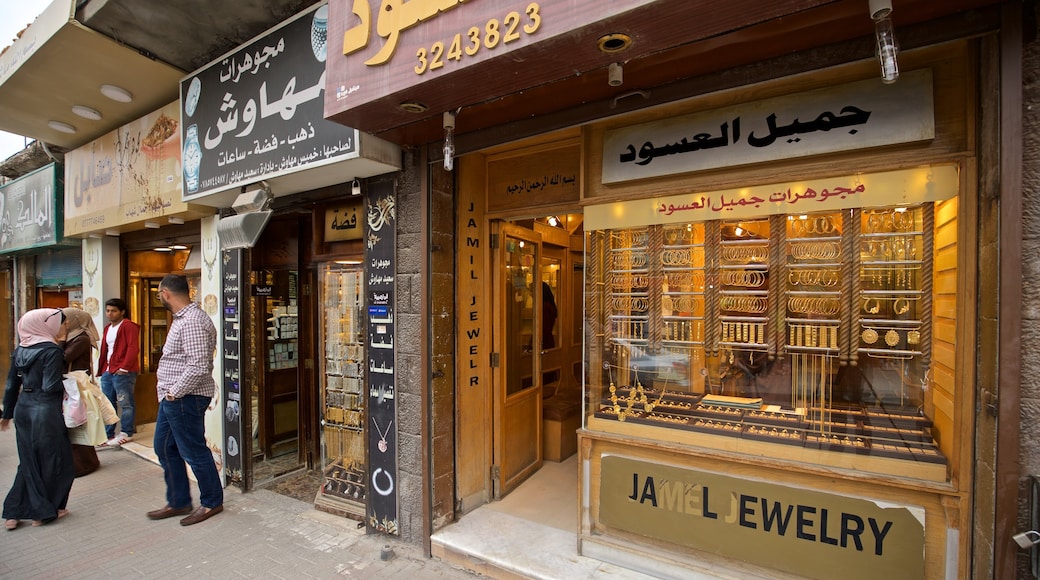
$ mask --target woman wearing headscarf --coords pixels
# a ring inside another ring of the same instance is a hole
[[[19,463],[13,484],[3,504],[3,517],[8,531],[17,528],[21,520],[31,520],[35,527],[67,515],[66,507],[74,477],[71,445],[62,410],[62,402],[65,391],[62,381],[65,368],[64,353],[57,341],[64,338],[64,315],[60,309],[45,308],[28,311],[18,322],[19,345],[13,353],[4,396],[0,431],[7,431],[14,419]]]
[[[85,371],[89,376],[93,377],[93,350],[98,348],[99,335],[92,317],[86,311],[76,308],[64,308],[63,312],[66,319],[66,337],[63,345],[67,371]],[[93,445],[85,445],[72,443],[75,477],[80,477],[96,470],[99,466],[99,460]]]

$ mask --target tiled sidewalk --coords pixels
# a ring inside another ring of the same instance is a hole
[[[125,449],[100,452],[101,469],[75,481],[69,504],[70,516],[41,527],[30,527],[27,521],[14,531],[0,531],[0,578],[94,578],[119,577],[176,578],[190,577],[341,578],[394,578],[412,580],[440,578],[477,578],[474,574],[422,555],[420,548],[357,529],[357,522],[314,510],[310,504],[264,490],[243,494],[233,488],[225,489],[224,512],[202,523],[187,527],[180,526],[178,518],[156,521],[147,520],[145,512],[164,506],[165,489],[161,468]],[[0,494],[6,495],[18,464],[13,429],[0,434]],[[394,557],[381,559],[382,547],[390,543]],[[193,483],[193,499],[198,503],[198,495]]]

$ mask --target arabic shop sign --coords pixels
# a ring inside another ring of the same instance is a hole
[[[549,149],[537,148],[537,152],[493,158],[487,162],[487,211],[493,212],[545,205],[555,205],[578,202],[580,195],[580,144],[575,143]]]
[[[914,204],[952,198],[959,193],[959,173],[956,165],[936,165],[902,170],[814,179],[802,182],[788,182],[736,189],[678,195],[587,206],[585,210],[585,223],[588,230],[618,229],[658,224],[687,223],[723,219],[742,219],[778,214],[802,214],[860,207],[877,207]]]
[[[918,506],[902,505],[787,486],[610,455],[602,457],[599,519],[607,526],[723,556],[813,578],[828,579],[919,579],[924,577],[924,509]]]
[[[585,0],[578,2],[532,2],[528,0],[512,0],[496,2],[475,2],[463,0],[354,0],[331,3],[329,26],[332,58],[328,68],[328,90],[325,96],[326,111],[330,117],[432,80],[482,63],[536,43],[541,43],[583,28],[601,19],[649,4],[649,0],[613,0],[606,6]],[[429,104],[445,95],[425,94],[423,100]],[[468,94],[486,89],[479,86],[466,87]]]
[[[57,176],[57,164],[53,163],[0,187],[0,253],[52,245],[62,236],[61,219],[56,219],[59,182]]]
[[[704,170],[932,139],[935,133],[931,70],[924,69],[903,74],[897,84],[885,85],[877,78],[844,85],[729,107],[607,131],[604,141],[602,182],[613,183]]]
[[[363,214],[362,201],[359,197],[354,203],[342,202],[331,204],[325,208],[324,219],[325,226],[324,233],[324,241],[329,242],[362,239]]]
[[[188,200],[285,174],[357,157],[357,131],[336,123],[325,121],[322,96],[325,86],[326,37],[328,6],[323,5],[300,14],[185,78],[181,82],[184,199]]]
[[[66,154],[65,161],[65,234],[70,235],[82,234],[162,216],[181,213],[191,209],[180,200],[179,177],[181,171],[177,103],[174,102]]]

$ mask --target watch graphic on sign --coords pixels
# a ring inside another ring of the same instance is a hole
[[[183,167],[186,193],[196,193],[199,189],[199,175],[202,153],[198,140],[198,132],[197,125],[192,125],[187,128],[183,156]]]

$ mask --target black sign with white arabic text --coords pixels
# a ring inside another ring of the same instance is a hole
[[[242,399],[240,375],[242,367],[240,357],[240,316],[243,294],[241,289],[243,249],[223,250],[222,286],[223,376],[222,380],[224,408],[224,432],[226,439],[224,446],[225,455],[224,470],[227,481],[240,487],[244,487],[242,455],[245,451],[242,436],[242,419],[243,403],[249,404]]]
[[[398,518],[396,454],[397,446],[395,359],[394,341],[395,331],[395,254],[396,236],[395,197],[392,184],[384,183],[374,185],[367,196],[364,214],[367,221],[365,232],[365,301],[368,333],[366,371],[368,394],[368,412],[371,424],[368,438],[369,466],[368,525],[376,530],[393,535],[399,535]]]
[[[324,120],[323,99],[325,79],[327,4],[302,13],[183,79],[180,86],[183,177],[183,199],[188,201],[211,192],[223,191],[279,175],[357,156],[357,130]]]

